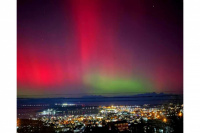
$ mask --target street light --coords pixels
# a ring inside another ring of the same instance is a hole
[[[182,115],[181,111],[178,115],[180,118]]]

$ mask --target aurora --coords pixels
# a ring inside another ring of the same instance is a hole
[[[183,93],[183,37],[182,6],[179,7],[176,1],[171,0],[156,3],[148,0],[143,1],[125,0],[127,1],[117,0],[69,0],[63,1],[53,0],[49,2],[37,0],[31,1],[21,0],[17,2],[17,60],[17,84],[18,98],[22,95],[34,95],[63,94],[72,93],[77,94],[110,93],[115,92],[120,94],[124,92],[128,92],[132,93],[137,92],[143,93],[152,92],[160,92]]]

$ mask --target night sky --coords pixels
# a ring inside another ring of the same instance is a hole
[[[102,95],[115,93],[119,94],[128,93],[141,93],[154,92],[175,93],[182,94],[183,90],[183,0],[46,0],[17,0],[17,87],[18,97],[24,95],[32,97],[36,95],[45,96],[51,95],[56,98],[62,94],[71,94],[84,95],[97,94]]]

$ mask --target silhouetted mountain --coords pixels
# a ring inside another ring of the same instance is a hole
[[[134,105],[153,104],[151,105],[161,104],[169,102],[177,102],[182,103],[183,101],[183,97],[182,95],[172,94],[158,93],[152,92],[154,93],[149,93],[133,95],[125,96],[124,95],[118,96],[109,96],[93,95],[89,95],[77,98],[22,98],[24,99],[18,98],[17,104],[18,102],[18,105],[23,104],[35,104],[39,103],[53,105],[56,103],[72,103],[76,104],[95,105],[118,105]]]

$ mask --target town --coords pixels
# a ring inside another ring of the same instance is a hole
[[[58,133],[69,132],[80,133],[111,132],[115,133],[121,132],[134,133],[155,133],[182,132],[183,122],[183,104],[179,104],[171,103],[160,105],[152,106],[154,105],[145,104],[141,106],[136,105],[132,106],[125,106],[121,105],[119,106],[115,105],[107,106],[87,106],[74,104],[62,103],[55,103],[55,106],[52,108],[48,108],[39,111],[34,114],[36,115],[31,114],[28,118],[24,119],[22,115],[28,116],[27,113],[23,114],[18,114],[17,129],[18,133],[29,132],[45,132],[45,131]],[[27,106],[31,106],[35,107],[35,105],[25,105]]]

